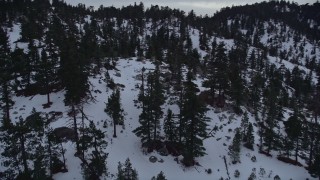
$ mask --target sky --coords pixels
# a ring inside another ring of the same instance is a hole
[[[180,9],[186,12],[193,10],[198,15],[203,15],[208,14],[209,16],[214,14],[215,12],[223,7],[235,5],[240,5],[251,4],[262,1],[264,0],[245,0],[247,1],[241,0],[64,0],[68,3],[73,5],[77,5],[78,3],[82,3],[88,6],[93,6],[97,8],[101,5],[106,6],[112,6],[119,7],[126,6],[131,4],[143,2],[146,8],[152,6],[150,5],[168,6],[172,8]],[[317,0],[294,0],[299,4],[307,4],[305,3],[313,4]]]

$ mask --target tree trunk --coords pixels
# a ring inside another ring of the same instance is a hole
[[[50,92],[48,92],[47,95],[47,102],[49,106],[50,103]]]
[[[113,118],[114,130],[114,132],[113,137],[116,138],[117,137],[116,132],[116,122],[115,118]]]
[[[25,148],[25,140],[23,135],[20,135],[19,139],[20,139],[21,146],[21,150],[22,158],[21,156],[23,163],[24,169],[24,173],[29,174],[28,166],[27,161],[27,156]]]
[[[75,138],[76,144],[76,150],[77,150],[76,154],[79,154],[80,153],[79,138],[77,128],[77,121],[75,108],[73,103],[72,105],[72,109],[73,119],[74,123],[73,121],[74,127]]]
[[[313,154],[314,148],[313,150],[314,146],[314,136],[315,138],[314,131],[314,126],[311,126],[311,140],[310,145],[309,156],[308,165],[311,166],[312,164]],[[315,122],[317,122],[317,115],[315,112]]]
[[[64,170],[67,170],[66,165],[65,152],[61,141],[60,140],[61,153],[63,158],[63,162]]]
[[[295,156],[295,161],[298,162],[298,152],[299,144],[299,140],[297,137],[296,143]]]
[[[49,175],[52,180],[52,155],[51,146],[51,142],[48,138],[48,146],[49,160]]]
[[[7,120],[10,120],[10,104],[9,100],[10,102],[9,95],[8,86],[6,82],[4,82],[3,87],[3,93],[5,101],[5,111]]]

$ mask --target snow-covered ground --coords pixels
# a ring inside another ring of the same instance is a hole
[[[226,156],[231,179],[235,179],[233,175],[235,170],[240,170],[240,175],[239,179],[247,179],[255,167],[257,179],[273,179],[274,175],[279,175],[283,179],[288,179],[299,180],[308,178],[312,179],[308,173],[304,168],[286,164],[277,160],[276,156],[270,157],[259,154],[256,146],[254,152],[243,147],[241,149],[241,163],[234,165],[231,163],[228,155],[228,147],[231,142],[234,135],[234,129],[240,126],[241,116],[237,116],[226,112],[216,112],[211,108],[207,115],[211,118],[209,125],[208,133],[216,126],[220,127],[218,131],[211,137],[203,141],[206,149],[207,155],[197,159],[200,165],[188,168],[176,162],[173,156],[162,156],[155,152],[146,155],[142,153],[140,139],[132,132],[139,124],[138,117],[142,110],[134,106],[134,100],[137,99],[138,91],[136,84],[140,83],[140,80],[136,79],[136,75],[141,73],[141,68],[151,69],[154,66],[148,61],[139,62],[134,59],[120,59],[117,63],[117,67],[118,71],[113,70],[109,71],[110,77],[114,79],[115,83],[123,84],[125,86],[121,91],[121,100],[125,114],[125,129],[118,125],[118,138],[112,138],[113,128],[110,124],[111,120],[104,111],[108,97],[112,93],[112,89],[107,91],[103,69],[101,75],[89,78],[92,85],[92,92],[96,101],[84,105],[84,111],[88,116],[92,120],[107,134],[108,147],[105,151],[109,154],[107,161],[108,172],[112,175],[116,175],[117,171],[118,162],[123,162],[129,157],[133,166],[138,171],[139,179],[143,180],[147,180],[163,171],[168,180],[181,179],[190,180],[199,179],[203,180],[210,179],[228,178],[224,162],[223,157]],[[72,126],[71,118],[66,113],[71,109],[63,104],[64,95],[64,91],[53,94],[51,97],[53,104],[49,109],[43,109],[42,104],[46,103],[46,96],[38,95],[31,97],[14,97],[15,104],[12,111],[12,116],[14,120],[20,116],[25,117],[30,114],[32,108],[36,108],[36,110],[42,112],[59,111],[63,112],[63,117],[50,125],[54,128],[65,126]],[[69,142],[64,145],[67,150],[66,155],[68,172],[54,175],[54,179],[61,180],[70,179],[82,179],[80,160],[74,156],[75,150],[75,144]],[[158,162],[154,163],[149,162],[149,157],[153,155],[165,161],[162,163]],[[109,124],[108,128],[102,128],[103,120],[108,120]],[[262,176],[259,175],[260,168],[264,168],[266,173]],[[251,162],[251,156],[256,156],[257,162]],[[212,169],[212,174],[206,174],[205,169]],[[173,111],[177,113],[177,108],[171,106]],[[171,105],[165,105],[163,109],[167,109]],[[250,121],[254,123],[254,119],[250,115]],[[256,144],[258,143],[258,137],[256,137]],[[100,92],[93,90],[99,90]]]

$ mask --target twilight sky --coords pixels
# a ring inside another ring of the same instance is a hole
[[[223,7],[235,5],[254,4],[252,3],[264,1],[262,0],[245,0],[247,1],[239,0],[65,0],[68,4],[76,5],[79,3],[87,4],[85,5],[90,6],[98,7],[102,4],[104,6],[112,6],[119,7],[126,6],[135,2],[140,3],[138,2],[143,2],[146,8],[152,6],[150,5],[168,6],[171,8],[177,8],[182,10],[188,13],[192,8],[197,15],[206,15],[204,14],[212,15],[218,10]],[[307,4],[305,3],[313,4],[317,0],[293,0],[299,4]]]

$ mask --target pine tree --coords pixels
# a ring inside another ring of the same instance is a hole
[[[62,146],[62,142],[57,138],[53,130],[49,127],[48,127],[46,131],[45,150],[47,154],[46,155],[47,160],[46,165],[46,166],[49,170],[49,177],[52,178],[52,177],[55,172],[55,171],[59,170],[63,172],[67,171],[65,163],[65,160],[64,155],[65,151]],[[62,161],[59,159],[62,158]]]
[[[46,171],[42,168],[45,168],[44,161],[44,153],[42,143],[41,145],[44,134],[43,131],[43,122],[44,120],[39,113],[34,110],[32,112],[25,120],[21,117],[20,117],[18,122],[12,125],[10,129],[2,132],[3,136],[1,137],[1,141],[4,146],[4,150],[2,154],[1,154],[4,158],[4,164],[7,168],[6,173],[13,173],[9,175],[14,179],[18,179],[20,178],[27,179],[35,179],[39,176],[47,176]],[[33,170],[29,165],[29,161],[34,162]],[[19,166],[20,168],[19,173],[14,169]],[[35,163],[39,163],[36,167]],[[36,149],[36,151],[33,150]]]
[[[167,180],[163,172],[162,171],[156,176],[158,177],[152,177],[152,179],[150,180]]]
[[[10,55],[11,54],[9,44],[9,38],[5,31],[1,28],[0,29],[0,92],[1,94],[0,101],[5,105],[1,107],[3,110],[4,115],[5,115],[3,120],[9,123],[10,121],[10,110],[12,107],[14,103],[11,98],[12,84],[11,86],[10,81],[12,78],[12,71],[13,66],[12,61]]]
[[[158,138],[158,132],[160,128],[160,119],[162,118],[163,114],[162,108],[161,107],[164,103],[165,100],[163,87],[162,83],[160,79],[160,72],[159,63],[161,63],[157,61],[156,64],[156,68],[154,72],[148,77],[148,84],[150,84],[150,99],[152,103],[150,104],[151,109],[151,113],[153,117],[153,124],[154,128],[153,130],[154,136],[153,134],[153,139],[155,142]]]
[[[194,158],[205,155],[205,149],[203,146],[203,139],[207,137],[207,123],[209,119],[205,114],[207,109],[203,103],[199,99],[196,94],[196,89],[197,89],[196,85],[192,81],[192,74],[189,70],[187,77],[187,81],[185,83],[185,87],[184,100],[182,106],[182,110],[181,112],[183,121],[186,128],[183,145],[183,157],[184,157],[183,161],[186,166],[190,166],[194,165]]]
[[[139,117],[139,121],[141,125],[133,131],[138,137],[141,137],[141,141],[143,146],[150,147],[152,142],[156,142],[158,139],[158,135],[160,127],[160,118],[162,118],[163,114],[161,106],[164,102],[164,92],[162,84],[160,80],[160,73],[159,66],[160,65],[156,64],[156,70],[148,75],[146,89],[144,87],[144,77],[142,81],[142,85],[140,93],[139,98],[142,104],[142,112]],[[153,138],[151,142],[152,133],[153,134]]]
[[[150,113],[150,101],[148,93],[146,93],[145,87],[145,83],[144,78],[145,80],[144,71],[145,73],[145,69],[143,66],[142,71],[142,82],[140,88],[140,92],[138,96],[138,100],[141,102],[142,106],[142,111],[140,115],[139,116],[139,120],[140,126],[138,127],[134,130],[133,131],[137,136],[141,138],[142,146],[148,147],[151,143],[151,128],[152,128],[151,124],[152,118]]]
[[[138,174],[136,170],[132,168],[132,165],[129,158],[127,158],[125,162],[125,164],[121,164],[119,161],[118,166],[117,180],[138,180]]]
[[[89,89],[88,78],[87,65],[81,54],[76,52],[78,51],[77,42],[76,38],[71,34],[69,32],[69,37],[65,39],[65,43],[61,49],[61,56],[59,74],[66,91],[65,96],[65,101],[64,99],[66,105],[76,105],[80,104],[83,100],[83,98],[87,96],[87,93]]]
[[[215,95],[215,91],[218,90],[218,99],[217,104],[220,108],[224,106],[224,94],[229,85],[228,70],[228,58],[226,52],[225,46],[223,43],[219,43],[218,47],[215,45],[212,47],[216,49],[212,49],[211,57],[208,63],[207,68],[207,74],[208,80],[204,82],[204,86],[210,88],[211,95],[214,100]]]
[[[289,140],[293,143],[294,143],[295,151],[295,157],[296,163],[298,160],[299,142],[299,137],[300,139],[302,129],[301,126],[302,126],[300,120],[300,116],[296,110],[295,110],[294,114],[284,123],[285,127],[285,130],[287,134]]]
[[[40,144],[36,148],[35,157],[33,173],[32,174],[34,180],[41,180],[48,179],[49,177],[47,173],[46,168],[45,160],[46,156],[44,147]]]
[[[235,112],[235,113],[239,114],[243,112],[242,111],[240,107],[242,104],[246,99],[244,91],[245,87],[244,84],[245,80],[243,79],[242,70],[241,66],[242,67],[245,61],[245,57],[247,56],[246,51],[247,53],[247,49],[245,46],[237,45],[237,47],[236,48],[231,50],[229,54],[229,58],[230,60],[228,71],[229,71],[228,76],[228,77],[230,81],[230,87],[227,87],[228,92],[234,102],[233,108]]]
[[[272,78],[266,88],[264,92],[264,102],[265,106],[263,108],[263,113],[266,113],[266,117],[265,122],[266,128],[265,128],[263,133],[264,141],[267,147],[267,151],[268,153],[273,149],[274,149],[276,145],[279,140],[279,136],[276,134],[275,130],[278,126],[278,121],[283,119],[282,118],[282,107],[280,103],[279,102],[279,92],[277,88],[281,88],[277,86],[279,86],[279,80],[276,79],[274,75]]]
[[[246,137],[245,144],[244,143],[245,147],[246,147],[252,150],[253,150],[254,141],[254,137],[253,132],[254,134],[253,127],[253,126],[251,122],[250,122],[247,130],[245,136]]]
[[[85,136],[80,138],[85,138],[85,152],[87,152],[86,156],[82,158],[81,156],[79,157],[83,163],[83,164],[85,179],[95,179],[107,173],[106,161],[107,157],[108,154],[104,152],[105,147],[106,149],[107,143],[105,140],[105,136],[103,132],[101,130],[97,129],[93,121],[90,121],[89,126],[83,130],[86,131]],[[81,142],[84,139],[80,139]]]
[[[40,62],[38,63],[38,67],[35,69],[37,70],[35,75],[34,76],[34,77],[38,84],[41,91],[41,93],[45,93],[47,96],[47,105],[51,105],[50,98],[50,94],[53,90],[55,84],[56,86],[58,79],[58,73],[57,69],[58,61],[58,55],[56,51],[58,51],[53,42],[52,35],[49,30],[47,33],[45,41],[46,45],[43,49],[42,48]]]
[[[247,111],[245,111],[241,120],[240,128],[240,132],[242,136],[242,140],[245,141],[247,140],[246,133],[248,131],[249,119]]]
[[[317,155],[316,155],[315,159],[311,165],[309,167],[309,173],[315,176],[318,176],[319,180],[320,178],[320,153]]]
[[[167,139],[171,142],[175,142],[178,138],[177,133],[176,134],[177,130],[177,122],[175,122],[174,115],[175,114],[173,114],[171,109],[168,109],[166,117],[164,123],[164,131]]]
[[[121,106],[120,99],[120,92],[118,88],[108,99],[108,104],[107,102],[105,111],[108,115],[112,117],[113,121],[114,128],[114,132],[113,137],[117,137],[116,132],[116,125],[122,125],[124,124],[123,120],[124,118],[123,114],[123,110]]]
[[[240,162],[240,149],[241,139],[241,135],[239,129],[236,129],[236,132],[231,145],[229,147],[229,151],[228,155],[229,154],[233,164],[235,164],[239,162]]]

